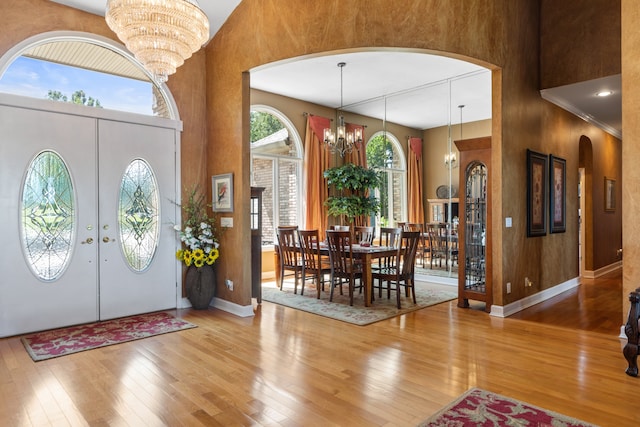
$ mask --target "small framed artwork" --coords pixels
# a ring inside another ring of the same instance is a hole
[[[212,208],[214,212],[233,212],[233,175],[229,173],[227,174],[216,175],[212,177]]]
[[[615,211],[616,205],[616,188],[615,183],[616,183],[615,179],[605,177],[604,182],[605,206],[605,211],[611,212]]]
[[[542,236],[546,235],[547,230],[546,221],[547,179],[548,175],[548,156],[527,149],[527,236],[530,237]]]
[[[549,212],[550,224],[550,233],[562,233],[566,231],[566,160],[549,154],[549,160],[550,174],[549,178],[550,206]]]

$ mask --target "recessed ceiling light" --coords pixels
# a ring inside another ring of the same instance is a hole
[[[613,94],[613,91],[609,90],[604,90],[596,93],[596,96],[601,97],[605,97],[609,96]]]

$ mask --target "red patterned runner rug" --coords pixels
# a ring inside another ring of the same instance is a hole
[[[563,415],[500,395],[476,388],[471,388],[456,400],[422,423],[421,427],[433,427],[456,426],[460,427],[473,426],[489,427],[498,426],[519,426],[554,427],[558,426],[569,427],[597,427],[597,426]]]
[[[186,329],[193,328],[197,326],[164,312],[157,312],[88,324],[40,332],[24,336],[21,340],[27,351],[34,361],[39,361],[70,354],[92,349],[126,342]]]

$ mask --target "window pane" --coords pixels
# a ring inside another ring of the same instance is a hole
[[[299,207],[298,180],[299,173],[298,170],[298,162],[282,160],[279,163],[278,186],[279,202],[279,221],[278,225],[298,225],[298,218],[297,214]]]
[[[122,179],[120,191],[118,216],[120,235],[121,248],[128,264],[135,271],[144,271],[151,263],[157,248],[159,235],[159,193],[156,179],[150,166],[144,160],[136,159],[127,167]]]
[[[63,272],[69,263],[71,254],[73,237],[75,233],[75,197],[69,171],[61,157],[52,151],[45,151],[38,155],[31,163],[28,168],[23,187],[22,202],[21,225],[23,249],[30,267],[36,276],[43,280],[52,281],[58,278]]]
[[[252,160],[252,185],[265,188],[262,199],[262,245],[274,244],[274,238],[275,234],[274,223],[273,194],[274,189],[273,185],[274,165],[274,161],[270,159],[258,158],[254,157]]]

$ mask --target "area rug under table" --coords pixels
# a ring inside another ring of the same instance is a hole
[[[334,290],[333,302],[329,302],[328,283],[326,292],[322,292],[320,300],[316,298],[316,289],[312,286],[306,285],[304,296],[300,295],[300,288],[295,295],[293,291],[293,284],[286,281],[282,291],[274,285],[264,285],[262,289],[262,298],[267,301],[315,314],[334,319],[362,326],[400,315],[457,298],[456,288],[442,285],[432,284],[424,282],[416,282],[416,305],[411,298],[406,298],[403,293],[401,300],[402,309],[398,309],[396,305],[396,297],[395,292],[390,293],[392,297],[388,300],[385,293],[381,299],[376,292],[375,300],[370,307],[365,307],[363,294],[356,292],[353,306],[349,305],[348,291],[345,284],[344,295],[339,295],[338,288]]]
[[[196,325],[177,318],[165,312],[158,312],[87,324],[40,332],[24,336],[21,340],[27,351],[34,361],[39,361],[97,348],[126,342],[196,327]]]
[[[449,427],[453,426],[464,427],[496,427],[501,426],[542,427],[598,427],[591,424],[551,411],[541,408],[507,397],[477,388],[472,388],[466,392],[455,401],[450,404],[418,426],[423,427]]]

